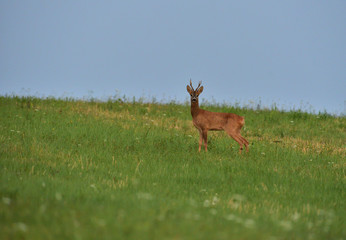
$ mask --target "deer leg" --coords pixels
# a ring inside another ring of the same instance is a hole
[[[199,150],[198,150],[200,153],[201,149],[201,148],[203,140],[203,135],[201,130],[199,130],[200,137],[199,140]]]
[[[249,143],[245,138],[241,136],[240,131],[240,129],[238,129],[237,134],[241,141],[242,141],[246,148],[246,152],[248,152],[249,149],[248,148]]]
[[[240,134],[236,134],[235,132],[227,131],[228,135],[234,139],[234,140],[238,142],[240,146],[239,152],[241,155],[241,151],[242,153],[244,143],[242,139],[241,138]]]
[[[248,146],[249,144],[249,142],[243,137],[239,134],[239,135],[243,142],[246,148],[246,152],[250,151],[249,150]]]
[[[238,135],[234,135],[233,138],[238,142],[240,146],[239,150],[239,154],[243,153],[242,152],[244,143],[243,142],[240,136]]]
[[[241,142],[242,140],[243,145],[245,145],[246,151],[247,153],[249,150],[248,145],[249,145],[248,141],[243,137],[239,134],[236,136],[238,137]],[[242,149],[243,151],[243,149],[241,146],[240,152],[240,154]]]
[[[203,131],[203,138],[205,150],[206,153],[207,151],[207,144],[208,146],[207,141],[207,131]]]

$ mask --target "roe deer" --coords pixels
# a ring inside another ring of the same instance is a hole
[[[214,131],[221,131],[223,130],[236,141],[240,144],[240,148],[239,152],[241,153],[243,149],[244,144],[247,152],[249,144],[247,140],[241,136],[240,131],[245,123],[244,117],[231,113],[226,113],[212,112],[204,110],[199,108],[199,104],[198,97],[202,93],[203,89],[202,82],[200,81],[198,86],[195,91],[190,80],[190,85],[191,86],[187,85],[187,90],[191,97],[191,113],[193,120],[193,124],[198,130],[200,135],[199,142],[199,152],[200,152],[203,141],[206,153],[207,151],[207,134],[209,130]]]

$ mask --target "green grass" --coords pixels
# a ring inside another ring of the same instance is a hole
[[[250,152],[239,156],[237,143],[222,132],[210,132],[208,152],[198,153],[198,133],[192,124],[189,105],[112,101],[104,102],[49,99],[39,99],[31,97],[0,97],[0,239],[346,239],[345,222],[345,159],[346,119],[325,114],[314,115],[302,112],[284,112],[276,110],[264,110],[258,111],[223,105],[200,106],[211,111],[233,112],[246,117],[246,125],[241,134],[250,141]]]

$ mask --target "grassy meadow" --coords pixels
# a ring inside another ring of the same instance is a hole
[[[258,111],[239,107],[210,104],[200,107],[211,111],[230,112],[245,116],[246,122],[242,134],[250,143],[250,153],[238,154],[238,144],[223,132],[209,132],[208,152],[198,153],[198,131],[193,127],[189,104],[164,104],[135,101],[109,100],[108,102],[65,100],[51,98],[41,99],[30,97],[1,97],[0,98],[0,239],[210,239],[346,239],[345,175],[346,137],[346,119],[325,114],[310,114],[299,111],[284,112],[275,109]]]

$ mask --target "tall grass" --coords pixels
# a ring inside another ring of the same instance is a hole
[[[251,142],[249,154],[239,155],[237,143],[220,131],[209,134],[209,153],[198,153],[198,134],[192,125],[189,106],[174,103],[164,104],[111,100],[107,102],[66,100],[50,98],[42,99],[27,97],[0,97],[0,239],[214,239],[342,239],[346,237],[345,226],[345,119],[322,114],[314,115],[299,111],[285,112],[277,110],[254,110],[224,105],[206,105],[202,107],[212,111],[234,112],[246,117],[246,124],[242,134]]]

